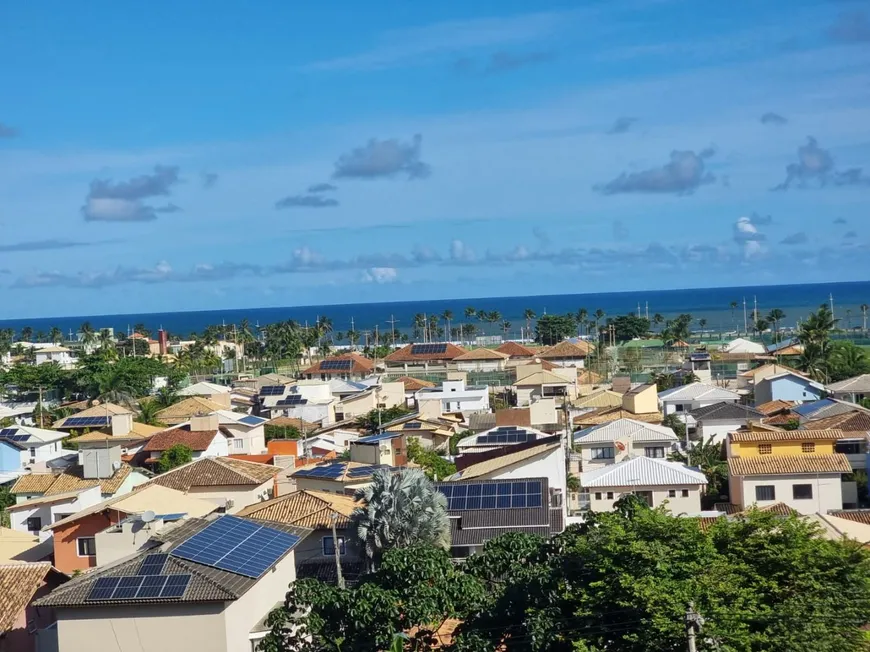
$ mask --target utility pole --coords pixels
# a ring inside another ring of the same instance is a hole
[[[345,585],[340,560],[340,548],[336,528],[337,513],[333,512],[331,516],[331,526],[333,538],[335,561],[336,561],[337,585],[339,589],[344,589]]]
[[[401,320],[396,320],[391,313],[391,319],[387,321],[391,326],[391,334],[392,344],[395,348],[396,337],[395,330],[395,324]]]
[[[688,641],[688,652],[697,652],[696,641],[696,636],[703,622],[703,618],[694,610],[694,603],[690,603],[686,613],[685,621]]]
[[[743,305],[744,327],[744,335],[748,334],[747,313],[747,305],[745,296],[744,296],[743,301]]]
[[[42,395],[43,389],[41,385],[38,387],[39,393],[39,425],[40,429],[44,428],[43,419],[44,410],[43,399],[43,393]]]

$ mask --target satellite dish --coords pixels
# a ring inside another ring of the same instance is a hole
[[[154,511],[150,510],[147,510],[141,514],[141,521],[145,523],[153,522],[156,516]]]

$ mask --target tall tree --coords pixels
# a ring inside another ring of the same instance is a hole
[[[870,311],[870,307],[867,303],[863,303],[859,308],[862,314],[862,330],[866,336],[867,328],[867,321],[868,311]]]
[[[818,381],[825,383],[829,382],[831,357],[833,351],[830,336],[838,321],[833,315],[827,304],[821,304],[818,310],[810,315],[801,325],[797,338],[804,349],[798,365],[813,378]]]
[[[441,318],[445,321],[446,325],[446,332],[451,334],[451,321],[453,320],[454,316],[452,311],[448,309],[442,313]]]
[[[60,329],[56,325],[50,329],[49,337],[52,343],[59,345],[63,343],[63,334]]]
[[[538,319],[535,325],[535,338],[536,342],[548,346],[554,345],[573,335],[575,326],[573,315],[567,315],[545,314]]]
[[[386,550],[397,547],[407,547],[415,545],[427,545],[447,549],[450,544],[450,528],[446,510],[447,504],[445,496],[435,488],[422,471],[418,469],[405,468],[394,472],[388,469],[380,469],[373,474],[371,484],[358,490],[353,498],[363,505],[353,511],[351,521],[356,540],[363,549],[370,568],[376,568]]]
[[[687,450],[672,453],[669,459],[700,469],[706,477],[708,482],[705,495],[702,500],[705,509],[712,509],[715,503],[726,499],[728,494],[728,467],[723,444],[714,442],[714,437],[710,436],[706,441],[693,442]]]
[[[97,342],[97,334],[94,330],[89,321],[84,321],[80,327],[79,330],[81,342],[86,351],[90,352],[92,348]]]
[[[782,310],[778,308],[774,308],[768,313],[767,320],[773,325],[774,335],[774,341],[775,343],[779,341],[779,325],[786,316]]]
[[[33,338],[33,328],[29,326],[26,326],[21,329],[20,334],[21,341],[27,342],[31,342]]]
[[[729,305],[731,312],[732,325],[732,329],[737,330],[736,320],[735,313],[738,306],[738,301],[731,301]]]
[[[526,322],[526,338],[530,338],[531,328],[531,323],[536,317],[535,311],[529,308],[524,309],[523,317]]]

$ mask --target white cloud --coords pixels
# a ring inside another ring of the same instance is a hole
[[[375,267],[364,271],[362,277],[363,282],[381,284],[394,283],[398,278],[398,272],[395,268],[387,267]]]
[[[464,242],[458,239],[451,240],[450,251],[450,257],[452,261],[464,263],[475,261],[475,254]]]

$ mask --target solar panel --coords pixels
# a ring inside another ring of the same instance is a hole
[[[63,423],[63,427],[79,427],[102,426],[106,425],[108,422],[108,416],[100,416],[98,417],[68,417]]]
[[[365,477],[373,474],[377,467],[371,466],[363,466],[354,468],[348,471],[348,476],[351,478]]]
[[[139,590],[136,597],[141,599],[148,598],[160,598],[165,586],[168,576],[158,575],[150,575],[145,577]]]
[[[120,578],[120,582],[112,597],[113,600],[127,600],[135,598],[145,578],[144,576],[126,576]]]
[[[276,406],[285,406],[302,405],[307,404],[308,400],[301,396],[293,394],[286,397],[276,402]]]
[[[477,436],[477,444],[509,444],[524,443],[528,441],[534,441],[536,437],[533,433],[529,433],[523,430],[516,430],[512,431],[501,431],[503,432],[494,431],[489,434]]]
[[[428,344],[416,344],[412,345],[411,352],[412,355],[420,355],[441,354],[446,353],[447,343],[430,343]]]
[[[191,537],[171,552],[172,556],[257,579],[272,566],[299,541],[299,537],[279,530],[264,526],[236,517],[225,515],[211,523],[207,527]]]
[[[422,427],[422,423],[418,422],[412,422],[404,424],[403,428],[406,429],[419,429]]]
[[[139,575],[160,575],[162,572],[168,558],[168,554],[152,554],[145,557],[140,567]]]
[[[5,428],[0,430],[0,438],[12,438],[18,432],[18,428]]]
[[[437,487],[448,499],[448,511],[457,511],[483,509],[534,508],[539,508],[543,505],[542,486],[541,481],[521,481],[507,482],[500,483],[442,484]]]
[[[166,522],[181,520],[188,513],[168,513],[170,514],[156,515],[154,519],[160,519]]]
[[[166,598],[178,598],[182,596],[190,580],[191,575],[163,575],[155,574],[133,576],[111,577],[97,579],[85,601],[101,601],[110,600],[115,601]],[[150,557],[167,557],[167,555],[149,555],[143,562],[143,566]]]
[[[86,599],[86,601],[105,600],[110,599],[118,585],[121,578],[117,577],[110,577],[106,578],[101,578],[97,580]]]
[[[280,385],[274,386],[265,386],[260,388],[259,394],[262,396],[270,396],[283,395],[286,386]]]
[[[183,595],[191,578],[191,575],[172,575],[167,577],[167,580],[160,596],[162,598],[179,598]]]
[[[339,359],[337,360],[325,360],[320,363],[320,369],[325,371],[330,370],[334,370],[338,371],[342,370],[349,371],[351,368],[352,360],[348,359]]]
[[[239,422],[248,425],[255,426],[265,422],[267,420],[260,417],[254,416],[247,416],[240,419],[239,418]]]

